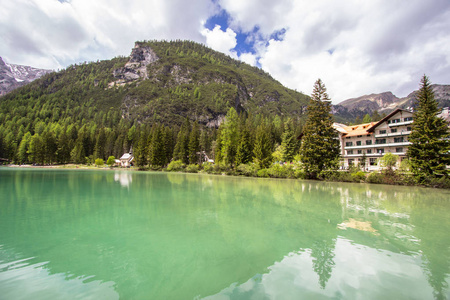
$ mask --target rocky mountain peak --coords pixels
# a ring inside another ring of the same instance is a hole
[[[53,70],[40,69],[28,66],[19,65],[7,63],[0,56],[0,96],[6,94],[11,91],[19,87],[31,82],[39,78],[48,73],[53,72]]]
[[[117,84],[123,84],[127,82],[136,80],[140,78],[144,79],[148,79],[147,65],[155,62],[159,60],[159,58],[156,54],[150,47],[146,46],[142,46],[137,42],[130,55],[130,60],[126,63],[124,67],[116,69],[113,73],[114,77],[118,79]]]

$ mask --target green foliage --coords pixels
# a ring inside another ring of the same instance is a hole
[[[372,117],[368,114],[366,114],[363,119],[363,123],[368,123],[372,122]]]
[[[198,173],[199,169],[199,165],[195,164],[190,164],[186,166],[186,172],[191,173]]]
[[[240,164],[237,168],[237,172],[240,176],[241,175],[252,177],[254,177],[258,174],[257,173],[258,170],[256,165],[251,163],[246,163],[248,164]]]
[[[276,164],[271,165],[269,169],[268,170],[269,176],[273,178],[296,178],[295,172],[294,170],[294,166],[289,164],[278,164],[274,163]]]
[[[234,164],[238,146],[238,131],[239,119],[236,111],[232,106],[229,110],[224,121],[221,126],[221,155],[222,161],[226,164]]]
[[[300,152],[303,164],[308,177],[313,179],[317,178],[322,171],[333,170],[337,169],[340,155],[340,151],[339,142],[337,137],[337,133],[332,126],[333,122],[333,118],[331,114],[331,105],[330,100],[326,92],[326,88],[320,79],[315,83],[310,103],[308,107],[308,117],[305,125]]]
[[[111,167],[112,166],[115,164],[115,157],[113,156],[109,156],[107,160],[106,164]]]
[[[257,171],[257,177],[261,177],[266,178],[270,177],[270,174],[268,169],[261,169]]]
[[[169,163],[167,167],[167,171],[171,172],[176,171],[183,171],[185,169],[186,165],[180,160],[174,160]]]
[[[283,133],[281,146],[282,148],[282,161],[287,162],[292,162],[296,153],[296,136],[294,135],[293,124],[292,120],[289,119],[285,124],[285,128]]]
[[[437,116],[439,111],[429,79],[424,75],[421,81],[421,87],[418,93],[417,98],[418,105],[413,115],[414,122],[412,127],[412,131],[409,137],[411,144],[408,148],[407,154],[411,163],[411,170],[419,182],[434,176],[448,176],[448,171],[445,166],[450,165],[450,148],[449,131],[446,122]]]
[[[355,173],[353,173],[351,174],[352,180],[355,182],[359,182],[364,181],[366,180],[366,176],[364,172],[360,171],[359,171]]]
[[[104,160],[100,158],[96,158],[98,159],[95,159],[95,165],[99,167],[103,166],[104,164]]]
[[[204,162],[202,165],[203,172],[210,174],[213,173],[214,169],[214,165],[213,164],[208,162]]]
[[[263,169],[267,168],[271,165],[272,161],[272,142],[269,133],[268,126],[264,124],[259,125],[256,132],[255,142],[253,151],[254,157],[254,162],[257,164],[258,168]]]
[[[387,168],[387,170],[392,170],[392,169],[396,164],[398,160],[398,156],[391,153],[392,152],[386,152],[380,159],[379,157],[379,162],[381,166]]]

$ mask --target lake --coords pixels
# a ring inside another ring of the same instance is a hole
[[[410,187],[288,180],[263,179],[175,173],[86,170],[0,168],[0,299],[7,299],[427,299],[450,299],[450,191]]]

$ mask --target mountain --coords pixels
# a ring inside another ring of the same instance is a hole
[[[29,83],[53,71],[51,70],[40,69],[26,66],[11,64],[4,62],[0,56],[0,96],[6,94],[14,89]]]
[[[364,115],[368,114],[371,115],[377,110],[380,114],[387,114],[396,109],[397,108],[407,109],[414,108],[418,90],[411,92],[407,97],[399,98],[390,92],[386,92],[378,94],[372,94],[346,100],[333,107],[333,113],[337,119],[347,121],[353,121],[358,117],[362,119]],[[439,108],[450,107],[450,85],[442,85],[434,84],[432,87],[435,94],[435,98],[438,102]]]
[[[92,121],[101,126],[110,126],[119,121],[139,124],[157,122],[167,124],[182,124],[186,117],[208,126],[218,126],[230,107],[253,114],[288,116],[298,117],[304,114],[309,100],[308,96],[286,88],[262,70],[248,65],[198,43],[187,41],[145,41],[136,43],[129,57],[119,57],[109,60],[70,66],[64,70],[45,75],[39,79],[0,98],[0,113],[10,113],[14,109],[30,116],[33,127],[36,122],[32,117],[42,120],[58,121],[70,119],[71,122]]]

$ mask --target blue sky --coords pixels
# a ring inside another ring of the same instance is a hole
[[[403,1],[323,0],[319,1],[295,0],[150,0],[135,0],[131,1],[111,0],[17,0],[2,2],[0,13],[0,55],[6,62],[50,69],[66,68],[70,64],[111,58],[120,55],[129,55],[135,41],[157,39],[183,39],[196,41],[232,57],[261,68],[287,87],[310,94],[314,83],[319,77],[323,80],[334,103],[367,94],[390,91],[401,97],[418,88],[421,76],[426,73],[433,83],[450,84],[450,0],[410,0],[406,6]]]

